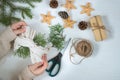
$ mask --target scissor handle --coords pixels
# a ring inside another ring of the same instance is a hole
[[[49,69],[46,69],[46,70],[49,74],[49,76],[53,77],[57,75],[60,70],[61,64],[61,59],[62,55],[59,51],[59,54],[53,58],[48,61],[48,63],[52,62],[52,64]],[[58,69],[55,74],[52,74],[53,69],[54,71],[55,66],[57,66],[58,64]]]

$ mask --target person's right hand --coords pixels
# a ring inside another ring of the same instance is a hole
[[[29,70],[35,75],[39,75],[43,73],[46,69],[48,65],[48,63],[47,58],[45,53],[42,57],[43,62],[39,62],[29,66]]]

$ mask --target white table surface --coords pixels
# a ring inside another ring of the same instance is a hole
[[[65,30],[65,34],[67,34],[67,38],[71,38],[69,37],[76,38],[84,38],[89,40],[93,43],[94,47],[94,52],[92,56],[84,60],[81,64],[77,65],[74,65],[70,62],[69,57],[69,50],[71,43],[64,54],[62,58],[62,64],[61,69],[59,73],[56,77],[49,77],[49,76],[46,72],[42,75],[36,78],[35,80],[120,80],[120,42],[119,44],[120,38],[120,27],[119,29],[120,21],[120,10],[119,8],[120,4],[120,0],[75,0],[75,4],[77,8],[76,10],[72,10],[70,14],[72,18],[72,19],[77,21],[77,23],[75,24],[73,29],[67,28]],[[92,3],[92,7],[96,10],[92,12],[92,16],[97,15],[101,15],[103,19],[105,26],[111,32],[108,32],[108,39],[104,41],[100,42],[95,42],[93,34],[90,28],[84,31],[79,30],[77,26],[79,21],[84,20],[88,21],[90,17],[89,17],[84,14],[80,14],[81,9],[80,6],[86,4],[88,1]],[[49,33],[49,29],[47,24],[42,23],[39,21],[43,18],[39,15],[42,13],[46,14],[47,11],[51,11],[51,14],[57,17],[53,20],[52,21],[52,25],[59,23],[62,25],[63,25],[62,19],[57,15],[57,12],[61,10],[65,10],[64,8],[58,7],[57,9],[53,9],[49,7],[48,2],[50,1],[46,0],[42,0],[44,1],[40,3],[37,3],[35,8],[32,10],[33,14],[34,15],[32,20],[28,19],[25,19],[28,25],[32,27],[38,31],[44,33]],[[14,74],[22,69],[29,64],[30,64],[30,59],[26,59],[24,60],[20,58],[13,56],[9,55],[11,56],[7,56],[4,60],[3,59],[0,65],[0,78],[4,80],[9,80],[8,78]],[[48,58],[50,58],[50,56],[56,54],[54,53],[50,53],[49,55],[48,53]],[[0,27],[0,31],[2,31],[4,29],[1,24]],[[59,3],[63,3],[66,1],[64,0],[58,0],[61,2]]]

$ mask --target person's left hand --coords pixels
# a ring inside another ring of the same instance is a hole
[[[35,75],[39,75],[43,73],[47,67],[48,65],[48,63],[47,58],[45,53],[42,57],[42,60],[44,61],[40,62],[39,62],[29,66],[29,70]]]
[[[21,21],[16,23],[15,23],[11,25],[11,28],[13,32],[17,35],[18,35],[26,31],[26,27],[24,27],[28,25],[23,21]]]

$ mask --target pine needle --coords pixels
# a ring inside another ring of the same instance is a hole
[[[59,50],[63,48],[64,40],[63,34],[63,30],[64,28],[59,24],[51,26],[50,25],[50,29],[49,42],[53,43],[52,44],[54,48],[55,47]]]
[[[40,33],[38,34],[34,37],[33,41],[39,46],[45,47],[47,43],[46,38],[45,40],[45,35]]]
[[[32,3],[37,2],[43,1],[41,0],[0,0],[0,23],[1,23],[6,26],[11,25],[13,22],[20,21],[20,18],[16,15],[14,14],[19,13],[20,13],[23,18],[26,19],[24,18],[29,17],[31,20],[32,16],[31,7],[34,8],[34,4]],[[26,8],[24,5],[22,6],[15,5],[15,3],[23,4],[23,3],[28,5]]]
[[[26,58],[30,56],[30,51],[28,47],[21,46],[17,51],[16,49],[15,55],[16,55],[22,58]]]

